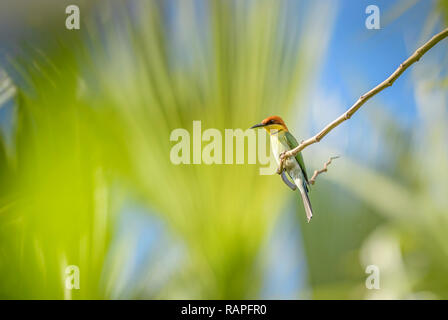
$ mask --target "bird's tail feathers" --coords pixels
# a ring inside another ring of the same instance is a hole
[[[306,214],[307,220],[308,224],[309,223],[313,215],[313,213],[310,200],[308,194],[306,190],[300,190]]]

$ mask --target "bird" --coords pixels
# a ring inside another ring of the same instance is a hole
[[[309,188],[310,184],[308,178],[304,161],[302,154],[299,152],[294,157],[290,157],[285,160],[283,173],[282,171],[281,174],[283,181],[293,190],[298,189],[301,195],[306,214],[308,224],[313,216],[313,212],[310,200],[308,194],[310,190]],[[270,136],[271,144],[271,149],[276,159],[278,164],[280,164],[280,157],[282,153],[291,150],[298,146],[298,143],[295,137],[291,134],[282,118],[278,116],[269,116],[260,123],[253,126],[250,129],[264,128]],[[290,182],[284,173],[287,173],[294,183]]]

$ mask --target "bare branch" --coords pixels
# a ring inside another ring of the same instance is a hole
[[[309,145],[319,142],[324,137],[332,130],[343,122],[351,118],[354,113],[368,100],[375,95],[386,88],[391,86],[400,75],[410,66],[417,61],[429,50],[439,42],[448,36],[448,27],[441,32],[432,37],[429,41],[419,48],[392,73],[388,78],[371,90],[364,94],[344,113],[328,125],[317,134],[309,139],[303,141],[295,148],[280,155],[280,161],[279,172],[283,172],[284,163],[285,159],[289,157],[294,156]]]
[[[327,166],[331,164],[332,160],[339,158],[339,156],[332,156],[334,157],[330,157],[328,161],[324,164],[324,167],[320,170],[315,170],[313,175],[309,181],[310,184],[314,185],[317,177],[322,173],[326,172],[328,171]]]

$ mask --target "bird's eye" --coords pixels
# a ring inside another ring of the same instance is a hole
[[[269,124],[274,124],[274,120],[272,118],[269,122]]]

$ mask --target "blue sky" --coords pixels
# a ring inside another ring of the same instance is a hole
[[[434,13],[435,1],[412,0],[402,1],[383,1],[346,0],[342,1],[322,1],[335,6],[335,15],[332,27],[332,31],[314,92],[305,103],[310,105],[306,130],[300,127],[304,122],[300,122],[292,129],[299,139],[305,139],[315,134],[354,104],[359,97],[383,81],[420,46],[443,27],[434,24],[433,30],[425,30],[430,15]],[[381,168],[391,161],[386,155],[383,135],[379,131],[379,121],[372,121],[373,118],[393,117],[401,129],[412,130],[419,120],[416,106],[414,82],[411,75],[416,66],[414,65],[397,79],[393,86],[384,90],[370,100],[347,122],[336,128],[321,141],[319,149],[345,157],[350,157],[376,168]],[[366,7],[373,4],[380,8],[380,30],[370,30],[365,27],[365,20],[370,15],[365,13]],[[431,59],[439,57],[443,54],[443,44],[439,44],[440,49],[429,52],[417,63],[419,67],[431,66]],[[318,163],[324,160],[316,152],[316,147],[304,151],[305,159],[317,159]]]
[[[337,91],[342,101],[348,108],[356,101],[359,96],[384,80],[417,48],[411,44],[416,44],[427,17],[433,7],[434,1],[419,1],[402,15],[390,22],[390,14],[399,1],[369,1],[349,0],[347,1],[339,1],[338,12],[325,63],[319,82],[322,89],[328,91]],[[378,99],[392,109],[391,111],[400,113],[400,118],[404,125],[411,124],[415,114],[415,104],[412,85],[409,80],[409,72],[397,80],[393,87],[382,92],[374,99]],[[375,4],[380,8],[381,30],[368,30],[365,26],[365,21],[368,16],[365,12],[366,7],[371,4]],[[416,2],[412,0],[407,2],[411,3]]]

